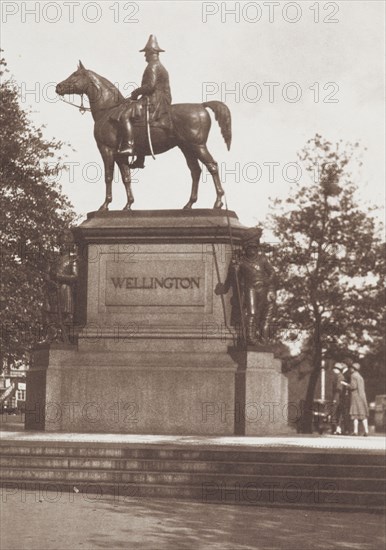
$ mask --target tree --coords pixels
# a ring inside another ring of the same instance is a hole
[[[0,136],[1,142],[0,153],[1,169],[0,173],[1,245],[2,272],[0,321],[1,325],[1,355],[0,368],[26,360],[28,352],[40,337],[39,331],[41,326],[46,276],[61,234],[75,220],[72,208],[67,198],[63,195],[60,185],[55,180],[63,166],[59,152],[64,144],[54,139],[48,142],[43,136],[43,127],[36,128],[29,118],[29,113],[20,108],[17,86],[13,78],[5,78],[7,70],[5,60],[1,57],[0,64],[1,83],[0,88],[1,109],[0,114]]]
[[[280,316],[279,326],[293,337],[298,337],[303,345],[295,361],[306,360],[312,366],[305,402],[305,428],[307,432],[312,431],[312,405],[316,386],[323,360],[345,360],[365,353],[376,340],[380,331],[383,302],[380,298],[381,279],[385,274],[378,257],[380,244],[375,220],[370,209],[360,208],[356,198],[357,189],[348,168],[358,161],[358,145],[333,144],[318,135],[308,141],[299,157],[310,177],[310,183],[297,182],[289,199],[274,201],[275,212],[272,216],[273,230],[280,243],[274,258],[280,278],[279,308]]]
[[[386,371],[385,367],[386,351],[386,309],[383,307],[385,302],[386,266],[386,242],[381,242],[378,246],[376,252],[376,259],[374,271],[377,277],[374,286],[367,302],[368,310],[368,316],[377,320],[371,335],[371,340],[369,343],[362,362],[364,376],[373,374],[376,378],[377,385],[375,393],[380,394],[386,393]]]

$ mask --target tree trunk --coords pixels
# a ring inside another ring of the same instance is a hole
[[[313,342],[313,355],[312,366],[313,366],[308,384],[304,406],[303,417],[303,433],[312,433],[313,423],[313,406],[315,391],[318,380],[321,370],[322,358],[321,331],[320,332],[321,324],[321,317],[316,304],[314,305],[315,318],[315,328]]]
[[[303,413],[303,420],[302,429],[303,433],[312,433],[313,417],[313,404],[316,386],[319,378],[320,370],[317,365],[313,365],[308,384]]]

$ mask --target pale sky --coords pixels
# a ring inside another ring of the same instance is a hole
[[[380,206],[384,204],[384,25],[385,5],[383,1],[297,2],[177,2],[163,1],[129,2],[123,1],[19,2],[2,0],[2,47],[11,72],[21,86],[24,106],[32,106],[34,122],[46,125],[45,136],[70,142],[75,151],[67,152],[73,171],[60,177],[63,188],[80,215],[95,210],[103,203],[105,190],[101,161],[93,136],[93,121],[89,112],[82,116],[76,109],[57,100],[53,87],[76,70],[79,58],[89,68],[117,84],[125,96],[140,83],[146,64],[141,50],[151,33],[156,35],[162,49],[161,60],[169,72],[173,103],[224,100],[232,112],[233,138],[231,150],[227,151],[214,117],[207,146],[219,164],[229,208],[236,211],[242,223],[254,226],[268,214],[269,197],[286,197],[290,186],[288,180],[297,176],[289,163],[297,162],[297,153],[316,132],[331,140],[360,141],[367,148],[361,173],[354,174],[363,198]],[[181,151],[177,148],[154,159],[147,158],[145,170],[133,174],[134,209],[180,209],[190,197],[190,174]],[[198,208],[211,208],[215,200],[214,186],[207,173],[200,185]],[[113,188],[113,202],[109,209],[121,209],[125,203],[124,189],[117,175]],[[269,163],[277,163],[273,177],[269,170]]]

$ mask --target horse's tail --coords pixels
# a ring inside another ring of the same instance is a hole
[[[225,103],[218,101],[210,101],[208,102],[204,102],[202,106],[210,108],[214,113],[216,121],[217,120],[220,127],[221,133],[227,146],[228,151],[230,148],[232,136],[231,125],[231,114],[229,109]]]

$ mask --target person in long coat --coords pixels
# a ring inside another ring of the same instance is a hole
[[[342,416],[342,397],[345,387],[343,383],[345,379],[343,372],[345,365],[342,363],[336,363],[333,368],[332,396],[333,403],[332,424],[332,433],[335,435],[339,435],[343,432],[340,424]]]
[[[340,425],[342,429],[342,433],[346,435],[350,434],[351,427],[350,408],[350,387],[351,375],[350,370],[346,364],[343,364],[344,366],[342,373],[344,377],[344,381],[348,385],[342,384],[343,390],[340,397],[341,411],[341,418]]]
[[[360,366],[359,363],[354,363],[351,367],[351,376],[350,389],[351,393],[350,416],[353,421],[353,435],[358,435],[359,420],[362,422],[364,430],[364,436],[368,436],[368,420],[369,412],[365,390],[364,378],[359,373]]]

